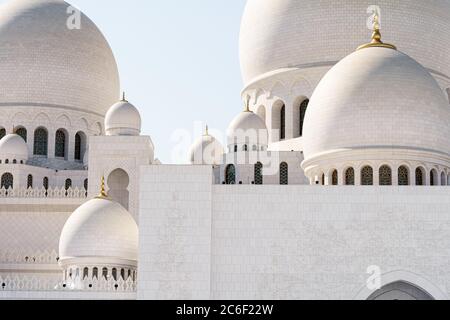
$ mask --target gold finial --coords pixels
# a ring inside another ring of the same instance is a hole
[[[206,125],[205,132],[205,136],[209,136],[209,128],[207,124]]]
[[[378,13],[374,13],[373,24],[373,28],[372,39],[370,43],[362,45],[356,49],[359,50],[372,47],[380,47],[392,49],[396,50],[397,49],[394,45],[385,43],[382,42],[381,37],[380,25],[380,21]]]
[[[123,91],[122,96],[122,100],[120,101],[125,102],[129,102],[126,100],[126,96],[125,91]]]
[[[105,180],[104,176],[102,176],[101,181],[101,188],[100,193],[97,197],[97,199],[104,199],[108,198],[108,196],[106,192],[105,184]]]

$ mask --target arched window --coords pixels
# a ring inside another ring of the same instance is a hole
[[[234,147],[234,151],[235,153],[238,152],[238,147],[236,144]]]
[[[98,278],[98,269],[99,268],[95,267],[93,269],[93,278],[99,279]]]
[[[86,146],[86,135],[82,132],[78,132],[75,136],[75,146],[74,159],[79,161],[83,160],[83,158]]]
[[[43,156],[47,156],[48,154],[48,133],[46,129],[42,128],[39,128],[35,130],[34,135],[34,155]]]
[[[430,171],[430,185],[433,186],[437,186],[438,184],[438,182],[437,171],[433,169],[433,170]]]
[[[322,174],[321,179],[321,185],[324,186],[325,184],[325,174]]]
[[[30,173],[30,175],[28,175],[27,180],[27,187],[28,189],[33,188],[33,177]]]
[[[332,184],[333,186],[337,186],[338,184],[338,171],[336,170],[334,170],[332,174]]]
[[[258,185],[262,185],[263,183],[263,173],[262,175],[263,165],[259,162],[255,164],[254,169],[254,176],[255,184]]]
[[[446,176],[444,172],[442,172],[441,175],[441,185],[443,186],[447,185]]]
[[[25,128],[21,127],[17,129],[16,128],[15,133],[23,138],[26,143],[27,141],[27,130]]]
[[[60,158],[66,158],[66,133],[61,129],[60,129],[56,131],[55,138],[55,157]]]
[[[409,185],[409,171],[407,167],[404,166],[400,166],[398,170],[398,185],[401,186],[405,186]]]
[[[235,166],[231,164],[226,167],[225,177],[226,183],[227,184],[236,184],[236,175]]]
[[[288,169],[288,165],[286,162],[282,162],[280,165],[280,185],[287,185],[289,184]]]
[[[345,184],[348,185],[355,185],[355,172],[353,168],[348,168],[345,172]]]
[[[17,160],[15,158],[13,161],[13,164],[17,164]]]
[[[309,103],[309,99],[307,99],[303,101],[300,106],[300,117],[299,130],[300,136],[303,136],[304,122],[305,117],[307,109]]]
[[[120,274],[122,279],[125,280],[126,280],[125,277],[125,269],[121,269]]]
[[[65,184],[65,190],[67,190],[72,187],[72,180],[70,179],[66,179]]]
[[[419,186],[423,186],[424,184],[424,170],[423,172],[422,168],[417,168],[415,173],[416,177],[416,185]]]
[[[88,190],[88,179],[85,179],[84,182],[84,188],[87,193]]]
[[[112,276],[115,281],[117,281],[117,270],[118,269],[114,268],[112,270]]]
[[[108,270],[105,266],[102,270],[102,275],[104,278],[104,279],[108,280]]]
[[[373,169],[369,166],[365,166],[361,171],[361,185],[365,186],[369,185],[373,185]]]
[[[9,164],[9,159],[6,159],[5,162],[5,164]]]
[[[248,151],[248,146],[246,145],[243,146],[243,151],[246,152]]]
[[[4,173],[1,178],[1,188],[10,189],[12,189],[14,184],[14,179],[12,174],[10,173]]]
[[[0,130],[0,139],[2,139],[6,134],[6,129],[2,128]]]
[[[89,269],[86,267],[83,269],[83,280],[87,278],[88,278]]]
[[[48,177],[44,177],[43,180],[43,186],[45,190],[48,190],[49,188],[49,181]]]
[[[284,104],[283,104],[280,110],[280,140],[282,140],[286,139],[286,109]]]
[[[391,186],[392,184],[392,171],[390,167],[386,165],[383,166],[379,168],[379,184],[382,186]]]

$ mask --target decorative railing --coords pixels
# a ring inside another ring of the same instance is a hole
[[[0,264],[4,263],[13,264],[56,264],[58,260],[58,255],[56,251],[36,251],[32,252],[31,250],[0,250]]]
[[[109,292],[136,292],[136,282],[130,278],[127,280],[120,279],[116,280],[111,279],[107,280],[105,278],[86,280],[77,279],[73,280],[69,283],[65,283],[49,278],[43,278],[35,276],[6,276],[4,277],[0,276],[0,291],[64,291]]]
[[[42,187],[43,188],[26,188],[10,189],[0,188],[0,198],[55,198],[53,199],[62,198],[85,199],[87,198],[87,191],[83,188],[80,189],[79,187],[65,189],[64,187],[60,188],[58,187],[46,189]]]

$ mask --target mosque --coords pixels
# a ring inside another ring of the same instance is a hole
[[[156,146],[150,137],[141,134],[140,110],[122,96],[117,65],[108,42],[90,18],[81,13],[81,29],[66,27],[71,5],[61,0],[11,0],[0,8],[0,299],[178,299],[225,300],[229,299],[446,300],[450,294],[450,97],[450,0],[379,0],[374,3],[364,0],[321,1],[307,0],[248,0],[242,20],[240,39],[240,59],[244,87],[241,93],[244,107],[236,106],[236,116],[228,126],[225,146],[207,131],[195,141],[189,152],[190,165],[165,165],[155,157]],[[372,16],[372,32],[366,28],[368,6],[377,5],[382,11]]]

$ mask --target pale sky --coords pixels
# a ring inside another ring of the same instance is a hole
[[[102,31],[111,46],[118,64],[122,86],[127,94],[127,99],[140,110],[143,121],[143,134],[151,136],[156,148],[156,156],[164,163],[180,163],[173,159],[172,153],[177,143],[171,139],[174,132],[183,129],[194,135],[194,123],[198,121],[207,122],[213,132],[217,129],[224,133],[229,123],[242,109],[240,94],[243,87],[239,63],[239,32],[241,18],[245,4],[245,0],[122,0],[71,0],[70,2],[90,17]],[[198,127],[195,136],[202,134]],[[7,0],[0,0],[1,5]]]

